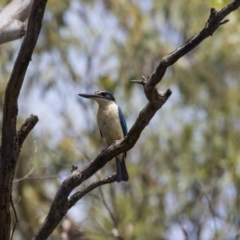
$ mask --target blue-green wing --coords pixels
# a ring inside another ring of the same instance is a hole
[[[125,136],[126,136],[128,132],[127,127],[126,121],[124,116],[120,107],[118,105],[118,112],[121,125],[124,135]]]

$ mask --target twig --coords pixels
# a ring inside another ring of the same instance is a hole
[[[215,236],[217,240],[218,238],[218,233],[217,228],[216,217],[215,212],[213,208],[212,204],[207,194],[204,192],[203,194],[205,197],[207,199],[210,211],[213,217],[214,222]]]
[[[185,237],[185,240],[189,240],[189,236],[186,228],[181,224],[180,225],[180,226]]]
[[[13,228],[10,239],[11,240],[13,239],[14,231],[15,233],[16,224],[16,222],[13,226]]]
[[[105,200],[103,193],[101,188],[99,188],[99,192],[100,192],[101,199],[103,203],[111,218],[115,228],[118,229],[118,223],[115,217],[110,208]]]
[[[219,25],[222,25],[230,21],[228,20],[230,19],[226,19],[222,21],[221,21]]]
[[[22,145],[24,141],[30,132],[34,127],[37,123],[39,121],[38,116],[33,115],[29,115],[31,116],[25,120],[25,121],[20,128],[17,133],[17,138],[19,147],[21,148]]]
[[[13,203],[12,198],[11,196],[10,201],[11,205],[14,213],[15,219],[16,220],[14,224],[11,236],[10,240],[14,239],[13,238],[14,233],[16,226],[17,222],[18,224],[18,219],[14,204]]]
[[[28,173],[24,176],[18,179],[13,180],[13,184],[19,182],[28,178],[33,172],[34,171],[33,162],[35,155],[37,152],[37,146],[35,140],[34,143],[34,149],[33,156],[31,158],[32,162],[31,160],[32,167]]]
[[[22,145],[24,141],[30,132],[34,127],[37,123],[39,119],[38,118],[38,117],[34,115],[30,115],[30,116],[31,117],[27,118],[18,131],[17,134],[15,141],[15,151],[14,149],[15,157],[15,164],[19,157],[20,152],[22,147]]]
[[[26,179],[28,179],[29,176],[33,173],[34,169],[34,167],[32,167],[28,173],[24,176],[20,178],[14,180],[13,183],[16,183]]]
[[[72,165],[71,173],[72,173],[78,169],[78,167],[74,165]]]
[[[48,175],[44,176],[35,176],[29,177],[22,179],[20,179],[20,181],[29,180],[36,180],[49,179],[60,178],[60,176],[58,175]],[[18,182],[19,179],[18,178],[15,182],[14,180],[14,183]]]
[[[14,212],[16,223],[18,223],[18,219],[16,211],[13,203],[12,198],[10,200],[12,208]]]
[[[208,203],[209,209],[212,215],[214,222],[214,226],[215,234],[216,238],[218,238],[217,227],[216,219],[216,215],[210,199],[209,199],[208,195],[204,190],[200,182],[198,182],[198,184],[201,190],[201,198],[203,195],[206,199]]]
[[[141,80],[130,80],[131,83],[135,83],[140,84],[144,86],[145,86],[147,82],[147,78],[144,76],[142,76]],[[148,77],[149,79],[149,76]]]

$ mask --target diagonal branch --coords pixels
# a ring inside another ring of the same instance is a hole
[[[115,182],[116,180],[116,174],[114,174],[110,176],[93,182],[86,187],[81,190],[76,192],[76,193],[71,196],[68,202],[69,209],[76,204],[77,200],[78,201],[84,196],[88,193],[90,192],[96,188],[102,185]]]
[[[63,182],[58,190],[50,208],[50,210],[43,224],[40,229],[36,233],[33,238],[35,240],[40,240],[47,239],[52,232],[65,215],[69,209],[68,202],[68,197],[73,189],[78,186],[84,181],[89,178],[105,165],[109,161],[121,153],[130,150],[134,146],[143,130],[148,124],[153,116],[154,116],[158,109],[151,104],[149,102],[144,109],[140,113],[135,123],[124,140],[118,141],[102,151],[96,158],[82,168],[74,171]],[[159,108],[165,103],[171,94],[171,90],[167,90],[164,94],[161,95],[161,102],[162,104]]]
[[[16,143],[21,150],[21,148],[23,143],[26,138],[30,132],[32,130],[39,120],[37,116],[33,115],[29,115],[31,116],[25,120],[25,121],[20,128],[17,133],[17,137],[16,139],[17,143]]]
[[[163,58],[155,71],[147,78],[144,77],[139,81],[134,80],[134,82],[143,85],[146,97],[149,101],[140,113],[136,121],[125,138],[124,140],[116,142],[104,150],[93,160],[88,164],[82,168],[74,171],[69,175],[61,185],[53,201],[48,214],[43,224],[33,237],[34,240],[40,240],[47,239],[52,232],[68,211],[69,207],[69,202],[68,198],[72,190],[84,181],[89,178],[100,169],[109,161],[114,157],[121,153],[126,152],[132,148],[139,138],[141,133],[148,124],[155,114],[163,105],[167,101],[171,94],[171,90],[161,93],[156,89],[156,85],[162,80],[167,68],[198,45],[206,38],[212,35],[221,24],[224,17],[238,8],[240,4],[240,0],[235,0],[220,11],[212,10],[206,25],[202,31],[188,41],[181,47],[171,53]]]
[[[208,37],[213,35],[214,32],[224,23],[228,20],[223,20],[226,16],[237,9],[240,5],[240,0],[234,0],[225,7],[219,11],[217,11],[213,8],[211,8],[209,18],[204,28],[197,34],[191,38],[184,44],[180,47],[163,58],[154,72],[150,76],[144,89],[147,99],[152,103],[157,106],[158,104],[157,98],[158,100],[156,89],[154,92],[153,90],[157,84],[161,81],[166,71],[167,67],[171,66],[176,62],[182,57],[188,53],[200,44],[204,40]]]

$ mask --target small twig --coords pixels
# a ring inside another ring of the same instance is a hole
[[[18,223],[18,219],[16,211],[12,200],[12,196],[10,200],[12,208],[13,209],[16,222],[17,223]]]
[[[83,158],[84,156],[89,163],[91,161],[90,156],[89,158],[85,151],[78,146],[78,147],[75,146],[72,140],[72,137],[67,137],[67,140],[70,145],[74,148],[76,148],[77,152],[81,154],[82,156],[83,154]],[[47,147],[49,146],[44,145]],[[80,145],[82,144],[80,143],[79,143]],[[67,133],[66,134],[67,136]]]
[[[189,236],[186,228],[181,224],[180,225],[182,230],[185,237],[185,240],[189,240]]]
[[[100,196],[101,194],[101,199],[103,203],[111,218],[113,222],[114,227],[117,229],[118,229],[118,223],[115,217],[110,208],[105,200],[103,193],[101,188],[99,188]]]
[[[86,187],[72,195],[68,201],[68,206],[69,210],[72,206],[74,206],[77,201],[78,201],[84,196],[88,193],[95,189],[96,188],[102,185],[114,182],[116,181],[116,173],[114,173],[114,174],[108,177],[100,179],[100,180],[95,181],[91,183]]]
[[[14,224],[11,236],[10,240],[14,239],[13,238],[14,233],[16,226],[17,222],[18,224],[18,219],[16,211],[12,200],[12,196],[10,199],[10,202],[13,210],[16,222]]]
[[[230,21],[228,20],[230,19],[226,19],[222,21],[218,24],[221,25],[222,25]]]
[[[30,171],[24,176],[13,181],[13,183],[16,183],[26,179],[33,173],[34,169],[34,167],[32,167]]]
[[[216,216],[215,212],[210,199],[209,198],[207,194],[203,189],[200,183],[197,184],[200,186],[201,191],[201,195],[205,197],[208,203],[209,209],[213,217],[214,223],[214,228],[216,237],[218,237],[217,229]]]
[[[144,76],[142,76],[141,80],[130,80],[131,83],[135,83],[145,86],[147,82],[147,78]]]
[[[78,169],[78,167],[74,165],[72,165],[71,173],[72,173]]]
[[[214,226],[216,239],[218,238],[217,226],[216,219],[216,215],[212,205],[211,201],[206,193],[204,192],[203,194],[205,197],[207,199],[210,211],[213,217],[214,222]]]
[[[33,172],[35,170],[33,164],[34,159],[35,155],[37,152],[37,148],[36,141],[34,141],[34,149],[33,156],[31,158],[31,163],[32,167],[28,173],[24,176],[20,178],[14,180],[13,183],[19,182],[23,180],[28,178]]]
[[[145,82],[144,82],[141,80],[130,80],[131,83],[135,83],[145,86]]]
[[[34,180],[47,179],[60,178],[60,176],[58,175],[48,175],[44,176],[36,176],[24,178],[18,179],[17,179],[12,183],[16,183],[20,181],[29,180]]]
[[[18,131],[16,135],[15,142],[15,151],[14,149],[15,156],[14,160],[15,160],[14,164],[16,165],[17,161],[19,157],[20,152],[24,141],[30,132],[34,127],[37,123],[39,119],[38,118],[38,117],[34,115],[30,115],[30,116],[31,117],[27,118]]]
[[[16,226],[16,222],[13,227],[12,233],[10,239],[11,240],[13,240],[13,236],[15,231]]]
[[[163,94],[161,95],[164,96],[166,100],[171,96],[172,92],[172,90],[171,89],[167,89],[164,93],[159,93],[161,94],[159,95]]]
[[[19,147],[21,148],[22,145],[24,141],[29,133],[34,127],[38,121],[39,121],[38,116],[33,115],[29,115],[31,116],[25,120],[25,121],[20,128],[17,133],[17,138]]]
[[[211,9],[210,7],[210,15],[205,26],[207,28],[209,24],[212,20],[212,18],[213,20],[215,16],[216,18],[217,13],[216,9],[212,7]]]

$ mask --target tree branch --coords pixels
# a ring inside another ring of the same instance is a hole
[[[20,38],[25,35],[26,30],[25,29],[25,24],[23,23],[29,16],[33,1],[34,0],[12,0],[11,2],[0,11],[0,44],[1,44]]]
[[[34,115],[30,115],[30,117],[25,120],[25,121],[20,128],[17,133],[16,142],[17,146],[18,144],[19,149],[21,149],[23,143],[27,136],[37,123],[39,121],[38,117]]]
[[[10,202],[14,213],[15,218],[15,222],[13,228],[10,240],[14,239],[13,238],[14,232],[15,232],[16,224],[18,223],[18,219],[15,207],[11,196]]]
[[[163,58],[155,71],[150,76],[144,89],[146,96],[149,101],[155,105],[158,105],[158,102],[154,99],[157,99],[157,92],[153,90],[157,84],[161,81],[164,75],[167,68],[172,65],[182,57],[200,44],[204,40],[208,37],[213,35],[213,34],[219,27],[224,22],[227,20],[222,21],[227,15],[234,11],[238,8],[240,4],[240,0],[234,0],[225,7],[219,11],[217,11],[213,8],[211,8],[209,18],[205,26],[199,33],[188,40],[185,44],[169,54]]]
[[[108,177],[100,179],[100,180],[93,182],[86,187],[79,191],[78,191],[70,197],[69,202],[68,200],[68,205],[69,209],[76,204],[77,200],[78,201],[84,196],[88,193],[95,189],[96,188],[102,185],[115,182],[116,180],[116,173]]]
[[[134,83],[142,85],[145,87],[145,86],[147,82],[147,79],[144,75],[143,77],[142,75],[141,80],[130,80],[131,83]]]
[[[125,138],[124,140],[116,142],[104,150],[93,160],[88,164],[82,168],[74,171],[67,177],[58,190],[50,208],[50,210],[43,224],[33,238],[35,240],[40,240],[47,239],[52,232],[68,211],[69,207],[69,202],[68,198],[72,190],[94,174],[108,162],[116,156],[133,148],[143,130],[148,124],[155,114],[163,105],[167,101],[171,94],[171,90],[168,89],[166,92],[162,93],[157,90],[156,86],[162,79],[168,67],[176,62],[180,58],[185,55],[202,42],[206,38],[212,35],[215,31],[222,23],[223,18],[231,12],[237,9],[240,4],[240,0],[235,0],[220,11],[212,10],[206,25],[200,33],[193,37],[182,46],[163,58],[155,71],[147,78],[143,77],[142,80],[133,80],[133,82],[143,85],[146,97],[149,101],[140,113],[136,121]]]
[[[152,104],[148,103],[146,107],[141,111],[138,118],[126,137],[123,141],[118,141],[107,148],[103,149],[101,153],[93,160],[85,166],[72,172],[63,182],[58,190],[50,208],[50,210],[43,224],[33,238],[35,240],[40,240],[47,239],[52,232],[65,215],[69,209],[68,204],[68,197],[73,189],[78,186],[84,181],[89,178],[100,169],[109,161],[121,153],[127,151],[133,147],[137,141],[142,131],[148,124],[152,117],[154,116],[158,109],[153,106]],[[160,96],[162,105],[163,105],[171,94],[171,90],[168,90]]]
[[[3,111],[2,132],[1,159],[0,160],[0,224],[0,234],[2,239],[9,239],[10,235],[10,226],[11,222],[10,209],[10,203],[13,179],[18,156],[15,142],[16,136],[16,125],[18,110],[18,103],[17,103],[19,94],[24,78],[29,62],[30,62],[33,51],[36,44],[41,27],[44,11],[47,0],[35,0],[33,4],[28,24],[26,35],[19,52],[6,88],[5,94]],[[21,141],[25,140],[23,137]],[[30,127],[26,128],[30,130]],[[26,129],[25,133],[27,133]]]

